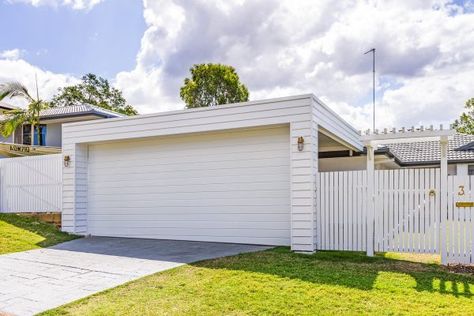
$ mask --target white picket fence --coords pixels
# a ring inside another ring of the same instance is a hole
[[[318,225],[318,249],[325,250],[342,250],[361,251],[366,250],[367,218],[367,175],[366,171],[353,171],[349,172],[323,172],[319,174],[318,193],[318,203],[319,217],[317,221]]]
[[[448,211],[446,225],[446,235],[447,257],[448,262],[467,263],[474,263],[474,207],[456,207],[456,202],[465,202],[474,201],[474,176],[448,176],[448,188],[449,192],[448,199]]]
[[[456,201],[474,201],[474,176],[448,176],[448,192],[440,192],[440,170],[436,168],[417,168],[419,169],[375,170],[374,198],[375,202],[374,235],[374,251],[388,251],[418,253],[439,253],[444,249],[447,254],[447,262],[474,263],[474,207],[456,207]],[[368,216],[367,171],[345,171],[343,172],[321,172],[318,177],[318,249],[363,251],[367,249]],[[447,213],[442,214],[440,206],[441,194],[448,194]]]
[[[34,212],[57,212],[61,211],[62,197],[62,157],[60,153],[54,155],[34,156],[28,157],[0,159],[0,212],[9,213]]]

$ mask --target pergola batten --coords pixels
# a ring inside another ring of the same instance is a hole
[[[447,155],[448,141],[455,135],[455,130],[449,129],[443,129],[442,124],[438,130],[431,127],[426,129],[422,126],[416,129],[413,127],[410,129],[403,128],[397,131],[395,128],[389,131],[385,128],[381,134],[376,129],[373,134],[369,129],[359,137],[366,147],[367,151],[367,193],[369,197],[368,205],[367,226],[367,256],[374,256],[374,244],[375,238],[374,234],[375,216],[375,170],[375,164],[374,153],[375,149],[378,145],[423,141],[430,141],[439,140],[440,144],[440,173],[441,177],[440,186],[440,212],[441,216],[440,231],[440,240],[441,257],[443,265],[447,263],[446,230],[447,199],[448,163]]]

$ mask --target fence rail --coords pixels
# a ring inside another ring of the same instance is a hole
[[[61,211],[62,193],[62,156],[59,154],[50,155],[3,159],[0,160],[0,212],[7,213],[38,212],[57,212]]]

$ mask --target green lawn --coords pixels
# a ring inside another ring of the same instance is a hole
[[[423,315],[474,315],[474,277],[452,273],[435,263],[431,257],[421,262],[403,261],[400,255],[380,255],[371,259],[360,253],[324,252],[308,255],[291,253],[287,248],[277,248],[272,250],[205,261],[156,274],[95,295],[45,313],[45,315],[312,315],[365,314],[388,315],[410,314]],[[420,256],[411,257],[417,260]]]
[[[0,254],[23,251],[38,248],[48,247],[59,243],[77,238],[77,236],[72,235],[59,231],[54,225],[48,224],[33,218],[25,217],[12,214],[0,214]]]

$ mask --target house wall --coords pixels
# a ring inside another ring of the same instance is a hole
[[[365,170],[367,162],[366,161],[366,156],[359,156],[355,157],[347,157],[327,158],[319,159],[319,171],[323,172],[334,171],[346,171]]]
[[[329,158],[319,159],[319,172],[342,171],[349,171],[366,170],[366,156],[356,156],[352,157],[345,157]],[[386,170],[408,168],[436,168],[440,165],[413,166],[407,167],[401,167],[394,162],[384,156],[380,155],[381,156],[376,156],[376,161],[375,170]],[[457,164],[448,164],[448,175],[456,175],[456,168]]]
[[[62,123],[49,123],[51,124],[47,124],[46,141],[46,146],[61,147],[61,127]]]
[[[215,131],[288,124],[290,128],[290,180],[291,228],[291,246],[294,251],[314,251],[316,236],[315,220],[317,211],[315,201],[316,178],[318,170],[317,158],[318,146],[317,135],[319,126],[326,129],[342,139],[353,148],[362,149],[356,131],[312,95],[304,95],[294,97],[249,102],[212,108],[196,109],[123,118],[74,123],[63,125],[63,154],[71,157],[71,165],[63,169],[63,230],[86,235],[88,231],[87,215],[88,207],[87,183],[88,175],[88,149],[90,144],[127,140],[131,141],[141,138]],[[298,151],[297,138],[302,135],[306,141],[303,151]]]

